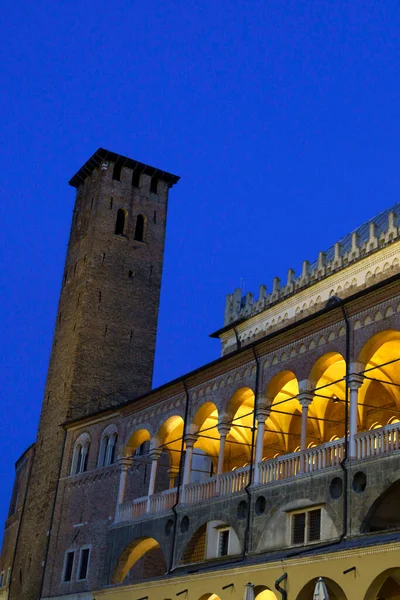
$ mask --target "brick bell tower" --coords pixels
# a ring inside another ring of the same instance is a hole
[[[100,148],[68,182],[77,190],[49,368],[30,483],[18,539],[10,588],[10,599],[35,600],[40,598],[46,558],[48,537],[52,524],[52,515],[63,448],[64,432],[61,426],[65,421],[107,408],[151,390],[165,237],[168,193],[179,177]]]

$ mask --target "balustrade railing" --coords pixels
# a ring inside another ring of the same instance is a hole
[[[150,513],[160,513],[170,509],[176,502],[177,496],[177,492],[176,488],[172,488],[174,489],[169,489],[162,492],[154,495],[150,497]]]
[[[229,495],[242,491],[249,482],[249,467],[247,466],[245,467],[236,469],[232,471],[224,473],[219,476],[218,495],[221,496]]]
[[[300,470],[300,453],[292,453],[283,456],[261,462],[255,467],[259,469],[260,477],[260,484],[266,484],[295,476]]]
[[[264,461],[253,467],[259,470],[259,483],[263,485],[276,482],[300,475],[320,471],[330,467],[335,467],[339,466],[344,457],[344,438],[310,448],[305,451],[288,454]],[[228,496],[242,491],[249,484],[250,470],[248,465],[201,481],[189,483],[181,491],[180,500],[187,504],[194,504],[209,500],[215,497]],[[400,422],[360,433],[355,436],[356,450],[356,458],[360,460],[391,453],[400,450]],[[169,510],[177,501],[177,489],[173,488],[151,496],[124,503],[118,506],[115,523],[134,520],[147,514],[158,514]]]
[[[357,434],[355,437],[357,456],[358,460],[390,453],[400,449],[400,423],[393,423],[384,427],[371,430]]]
[[[146,514],[147,497],[139,498],[132,501],[127,502],[120,504],[117,508],[115,522],[117,523],[134,520]]]
[[[330,467],[339,466],[344,456],[344,438],[311,448],[304,452],[304,472],[306,473],[318,471]]]

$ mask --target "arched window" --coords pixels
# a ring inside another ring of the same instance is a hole
[[[72,462],[71,475],[78,474],[86,471],[88,464],[88,458],[90,446],[90,437],[88,433],[82,433],[78,438],[75,443]]]
[[[138,241],[143,242],[145,238],[146,220],[145,216],[141,214],[137,215],[135,231],[134,239]]]
[[[117,214],[115,229],[115,234],[118,235],[125,235],[127,216],[127,212],[123,209],[118,209]]]
[[[101,439],[99,453],[98,463],[98,467],[106,466],[114,463],[116,456],[116,447],[118,436],[117,430],[114,425],[110,425],[104,430],[103,435]]]

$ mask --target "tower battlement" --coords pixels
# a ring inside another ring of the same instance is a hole
[[[398,219],[400,212],[400,202],[379,214],[342,238],[325,252],[319,252],[318,258],[312,263],[306,260],[302,263],[301,273],[297,278],[294,269],[288,269],[286,284],[282,285],[278,276],[273,279],[272,290],[268,293],[266,285],[261,285],[257,300],[251,291],[244,295],[239,287],[226,297],[224,320],[224,327],[211,336],[221,338],[223,346],[222,353],[230,352],[236,347],[237,337],[241,343],[246,343],[271,331],[281,328],[298,319],[320,310],[333,295],[345,297],[397,272],[400,267],[400,231]]]
[[[146,174],[150,179],[154,179],[166,182],[170,188],[179,181],[180,177],[167,172],[132,159],[101,148],[99,148],[91,157],[77,172],[70,180],[68,185],[77,188],[97,169],[99,169],[107,171],[111,163],[116,166],[120,170],[124,169],[131,171],[132,177],[135,173],[135,178]]]

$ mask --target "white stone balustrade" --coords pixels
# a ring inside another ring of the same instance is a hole
[[[267,485],[297,476],[302,476],[329,468],[338,467],[344,457],[344,438],[302,451],[284,455],[258,463],[255,467],[258,471],[258,478],[255,485]],[[180,501],[186,504],[194,504],[221,497],[228,496],[243,491],[249,481],[250,467],[246,466],[201,481],[189,483],[181,488]],[[364,432],[355,435],[356,460],[363,460],[383,455],[387,455],[400,450],[400,422]],[[150,514],[159,514],[171,509],[177,500],[177,489],[173,488],[151,496],[120,504],[117,509],[115,523],[128,522],[145,516]]]
[[[170,509],[171,509],[174,504],[176,504],[177,494],[177,488],[173,488],[164,491],[158,494],[156,494],[150,497],[150,513],[161,513]]]
[[[394,423],[384,427],[360,433],[355,436],[356,450],[358,459],[364,459],[385,454],[389,454],[400,449],[400,423]]]
[[[216,489],[217,477],[212,477],[202,481],[190,483],[185,486],[185,494],[184,498],[185,504],[192,504],[204,501],[214,497],[216,494]]]

